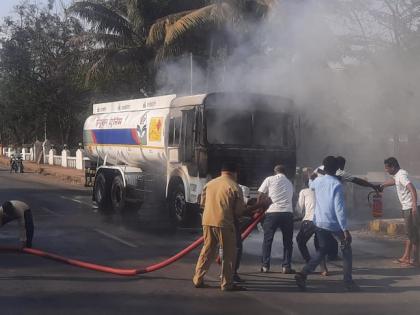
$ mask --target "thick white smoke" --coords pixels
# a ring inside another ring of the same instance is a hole
[[[396,139],[401,135],[419,134],[420,128],[417,105],[420,99],[420,91],[417,87],[420,77],[420,57],[410,45],[420,39],[409,39],[415,32],[416,24],[411,25],[413,29],[399,28],[390,21],[387,29],[385,16],[392,13],[383,0],[339,0],[335,1],[323,0],[292,1],[281,1],[264,23],[252,26],[248,40],[239,46],[211,75],[206,71],[201,71],[198,65],[194,66],[193,76],[194,84],[193,93],[212,91],[249,91],[274,94],[292,98],[301,112],[302,130],[298,155],[299,165],[317,166],[325,155],[344,155],[348,161],[348,168],[357,173],[375,170],[382,170],[384,158],[395,153]],[[189,73],[188,62],[165,66],[165,84],[171,82],[171,91],[189,93]],[[407,33],[404,44],[393,36],[394,31]]]

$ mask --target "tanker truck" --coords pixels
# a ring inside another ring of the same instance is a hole
[[[134,207],[141,211],[141,204],[148,200],[161,201],[160,211],[164,211],[175,225],[183,225],[195,211],[199,211],[198,203],[202,189],[207,182],[218,175],[222,161],[233,160],[239,163],[239,183],[249,188],[252,197],[265,177],[271,175],[275,164],[281,163],[287,166],[289,178],[294,176],[296,164],[295,123],[295,111],[291,100],[276,96],[246,93],[210,93],[187,96],[168,95],[141,99],[127,100],[93,105],[93,115],[87,118],[84,127],[84,148],[91,160],[97,160],[97,165],[92,198],[100,209],[121,212]]]

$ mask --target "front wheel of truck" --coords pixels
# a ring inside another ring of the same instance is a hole
[[[174,225],[181,226],[187,221],[187,204],[185,195],[185,191],[183,183],[178,181],[178,182],[174,183],[170,186],[170,190],[168,196],[168,202],[169,212],[170,218]]]

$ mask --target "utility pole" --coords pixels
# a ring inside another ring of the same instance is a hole
[[[194,94],[193,93],[193,55],[194,54],[190,53],[190,95]]]
[[[44,113],[44,141],[48,140],[47,139],[47,113]]]

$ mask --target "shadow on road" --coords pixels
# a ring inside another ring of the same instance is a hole
[[[357,278],[356,283],[361,287],[361,293],[400,293],[410,291],[420,291],[420,286],[405,286],[401,285],[401,281],[409,281],[414,277],[420,275],[420,268],[359,268],[354,270],[354,276]],[[298,291],[294,279],[293,275],[286,275],[281,279],[273,273],[273,276],[250,273],[242,273],[252,279],[247,279],[245,285],[248,291],[277,292],[283,292]],[[314,274],[308,277],[307,284],[307,291],[315,293],[342,293],[346,291],[341,280],[331,279],[328,277],[323,277]],[[374,276],[384,276],[379,278],[363,278],[359,275]]]

